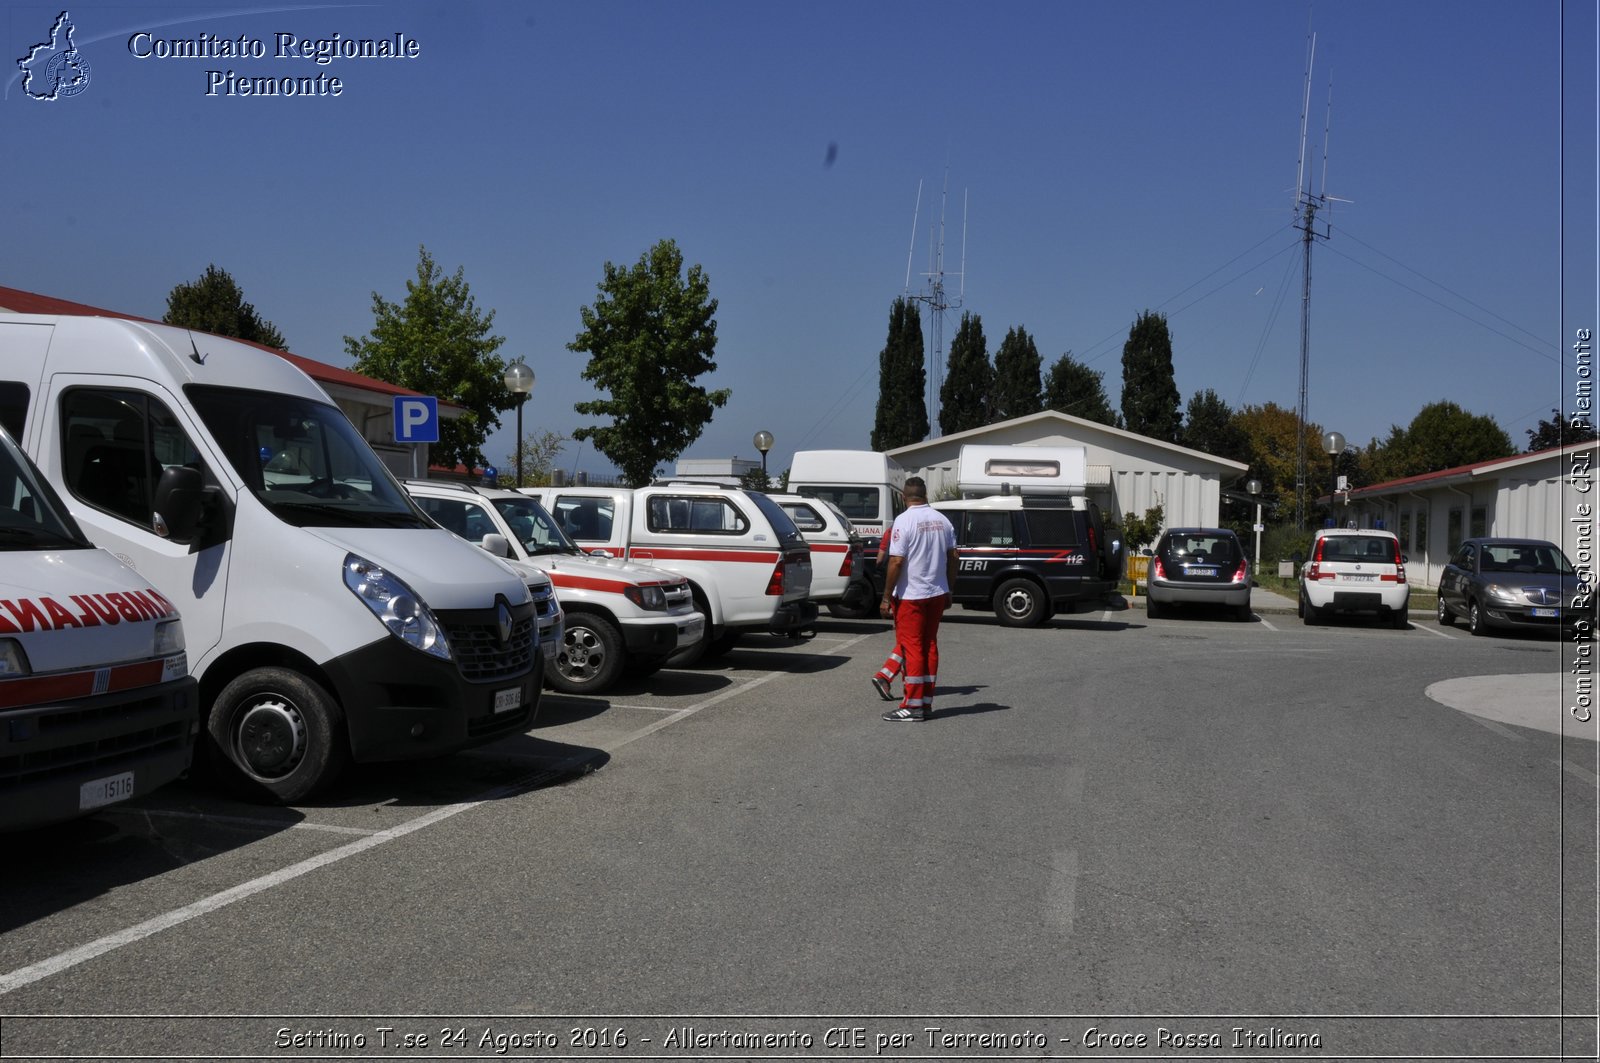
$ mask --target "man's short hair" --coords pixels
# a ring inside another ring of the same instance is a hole
[[[926,482],[920,477],[912,476],[906,479],[903,488],[903,494],[909,497],[927,498]]]

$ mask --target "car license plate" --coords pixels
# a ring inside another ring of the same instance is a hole
[[[1549,608],[1531,608],[1529,612],[1531,616],[1543,618],[1554,618],[1559,617],[1560,613],[1559,609]]]
[[[507,689],[496,692],[494,700],[493,712],[498,713],[515,710],[521,706],[522,691],[520,687]]]
[[[1376,577],[1370,574],[1345,574],[1342,579],[1346,582],[1371,582],[1375,581]]]
[[[134,772],[128,772],[91,781],[80,785],[80,811],[89,810],[131,798],[134,793]]]
[[[1214,567],[1206,566],[1184,566],[1183,571],[1185,575],[1196,576],[1215,576],[1218,570]]]

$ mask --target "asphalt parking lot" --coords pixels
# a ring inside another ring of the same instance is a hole
[[[1592,822],[1596,786],[1594,728],[1564,728],[1561,643],[1522,635],[1478,639],[1418,617],[1404,631],[1355,617],[1307,629],[1291,613],[1262,610],[1248,624],[1198,610],[1155,620],[1125,601],[1017,632],[980,613],[954,611],[945,625],[938,714],[925,725],[888,725],[867,680],[892,643],[886,623],[823,619],[807,641],[749,636],[723,658],[692,670],[667,670],[601,697],[546,696],[530,733],[436,762],[358,767],[321,801],[290,809],[245,805],[188,782],[63,827],[15,838],[0,913],[0,1014],[234,1014],[334,1012],[722,1012],[861,1011],[962,1013],[1219,1011],[1219,998],[1257,1013],[1326,1004],[1389,1014],[1397,1008],[1549,1012],[1549,973],[1533,945],[1551,929],[1546,910],[1484,903],[1484,889],[1527,897],[1549,886],[1544,842],[1501,833],[1567,807]],[[1166,916],[1130,899],[1158,884],[1190,899],[1185,934],[1239,956],[1223,970],[1176,959]],[[895,904],[908,866],[941,901],[941,945],[907,952],[897,945],[925,921]],[[7,1051],[161,1050],[111,1031],[92,1044],[7,1020]],[[1350,937],[1349,953],[1314,972],[1272,938],[1288,932]],[[1416,809],[1427,844],[1374,854],[1360,837],[1394,828],[1383,809]],[[1439,943],[1375,972],[1370,950],[1437,917]],[[1399,874],[1428,883],[1431,907],[1397,910],[1389,883]],[[1505,950],[1494,966],[1456,973],[1467,942]],[[1296,859],[1281,870],[1236,855],[1258,844]],[[552,927],[542,902],[565,914]]]

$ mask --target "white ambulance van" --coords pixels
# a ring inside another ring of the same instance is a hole
[[[284,802],[300,801],[334,778],[345,760],[378,761],[433,757],[528,729],[541,691],[536,609],[526,584],[503,563],[436,526],[415,504],[325,392],[289,361],[254,345],[152,323],[99,317],[0,315],[0,386],[23,387],[30,396],[21,441],[92,541],[116,554],[182,613],[209,758],[253,797]]]
[[[147,793],[182,774],[190,765],[198,724],[195,680],[187,674],[182,627],[172,603],[114,558],[88,541],[60,501],[5,431],[0,428],[0,832],[32,827],[75,817]],[[0,406],[20,394],[14,389],[0,397]]]

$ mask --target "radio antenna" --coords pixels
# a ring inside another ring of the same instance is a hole
[[[927,407],[929,415],[930,437],[938,435],[938,412],[944,354],[944,311],[960,308],[964,300],[964,280],[967,221],[967,199],[964,193],[963,214],[963,238],[959,292],[952,303],[945,290],[944,251],[945,208],[948,197],[948,169],[947,165],[941,203],[941,214],[936,233],[930,233],[930,270],[922,275],[929,279],[927,293],[910,296],[914,300],[928,304],[931,316],[930,325],[932,344],[927,356],[929,369],[925,374],[928,386]],[[908,254],[907,291],[910,276]],[[919,205],[921,187],[919,182]]]

